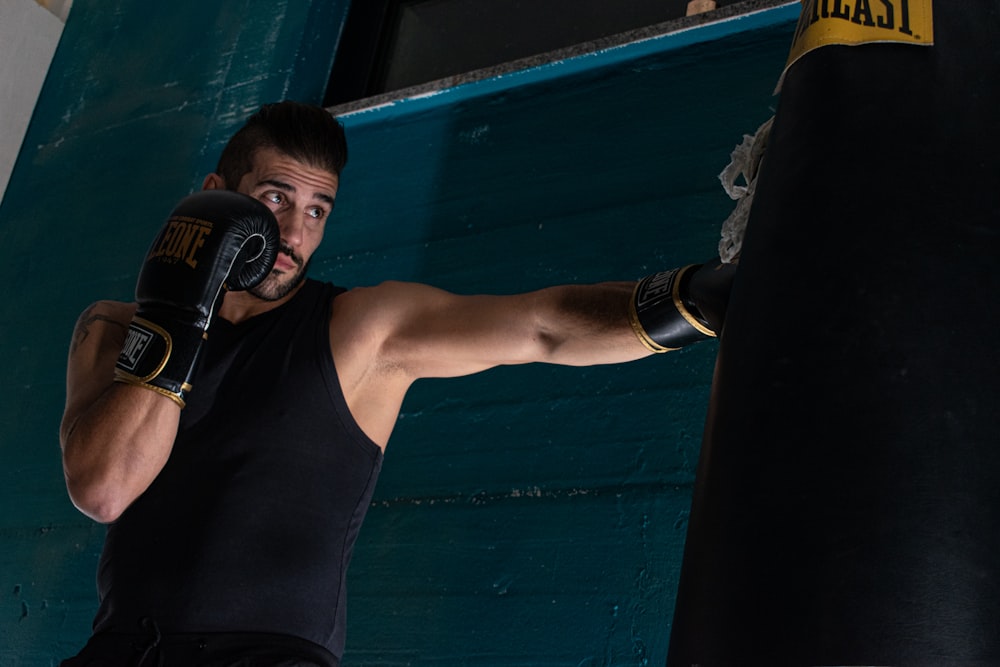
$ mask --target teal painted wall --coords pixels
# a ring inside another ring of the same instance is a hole
[[[542,366],[498,369],[464,379],[423,381],[408,396],[351,570],[347,665],[638,665],[663,664],[716,345],[709,343],[628,365],[578,369]],[[0,408],[0,665],[53,665],[84,642],[95,606],[94,571],[104,529],[76,513],[64,494],[57,440],[67,342],[77,314],[94,298],[130,298],[140,257],[174,201],[199,185],[233,127],[262,102],[285,98],[319,101],[348,2],[182,2],[163,7],[133,0],[76,0],[0,215],[0,277],[9,294],[0,307],[0,353],[6,361],[8,396]],[[772,113],[774,89],[795,19],[781,12],[771,25],[727,34],[705,31],[632,52],[619,50],[541,77],[525,76],[344,118],[352,151],[331,228],[314,262],[314,276],[352,286],[389,278],[423,281],[460,292],[511,292],[557,283],[633,278],[713,254],[722,221],[733,207],[716,180],[734,145]]]
[[[351,570],[348,653],[349,665],[576,666],[664,664],[693,481],[717,345],[706,344],[628,365],[581,369],[540,366],[498,369],[470,378],[418,382],[407,399]],[[412,103],[413,113],[389,109],[345,118],[353,152],[317,273],[352,285],[388,277],[425,281],[458,291],[523,291],[554,283],[636,277],[714,254],[722,222],[733,207],[717,179],[733,147],[772,113],[772,92],[787,51],[792,25],[781,26],[593,67],[477,96]]]
[[[0,301],[0,354],[7,391],[0,412],[0,666],[46,666],[76,652],[88,634],[95,607],[95,566],[104,530],[75,511],[63,488],[57,436],[64,395],[64,372],[69,337],[79,311],[96,298],[131,299],[138,261],[175,201],[200,184],[203,173],[212,169],[228,134],[259,104],[285,97],[320,102],[349,0],[253,0],[150,2],[142,0],[75,0],[0,211],[0,281],[7,297]]]

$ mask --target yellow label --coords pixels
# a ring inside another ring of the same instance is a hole
[[[881,42],[929,45],[933,44],[932,0],[802,0],[802,10],[785,70],[804,54],[814,49],[831,44],[848,45]]]

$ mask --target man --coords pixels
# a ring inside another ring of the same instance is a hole
[[[66,407],[60,433],[69,496],[83,513],[109,526],[99,568],[100,607],[88,647],[64,665],[130,664],[227,665],[338,665],[344,647],[345,572],[405,393],[418,378],[462,376],[500,365],[540,362],[573,365],[621,363],[713,336],[721,324],[733,268],[715,265],[657,274],[642,281],[554,287],[514,296],[458,296],[426,285],[395,282],[348,290],[304,278],[335,201],[347,150],[341,125],[321,108],[286,102],[262,107],[230,141],[201,193],[184,199],[154,242],[138,279],[136,303],[96,302],[80,317],[69,354]]]

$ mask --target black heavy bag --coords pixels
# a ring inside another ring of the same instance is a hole
[[[1000,0],[933,0],[933,45],[874,42],[851,46],[823,43],[788,67],[755,195],[720,347],[695,490],[667,663],[671,667],[772,665],[1000,665],[1000,213]],[[919,9],[931,11],[931,0],[818,0],[804,3],[802,26],[837,20],[878,29],[891,7],[895,30]]]

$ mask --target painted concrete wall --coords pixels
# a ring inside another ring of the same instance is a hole
[[[348,665],[642,665],[663,663],[716,345],[708,344],[628,365],[581,369],[542,366],[500,369],[463,379],[419,382],[406,402],[349,578]],[[129,299],[142,253],[174,201],[198,185],[233,127],[262,102],[288,97],[319,101],[347,2],[178,2],[165,6],[133,0],[76,0],[25,145],[0,212],[0,280],[10,295],[0,304],[0,346],[9,393],[0,414],[0,665],[51,665],[83,644],[95,606],[94,569],[104,530],[76,513],[64,494],[57,438],[67,340],[78,312],[97,297]],[[787,51],[794,18],[782,10],[768,21],[689,33],[631,51],[617,50],[539,77],[524,76],[344,117],[352,150],[332,225],[314,263],[314,275],[351,286],[389,278],[425,281],[460,292],[510,292],[562,282],[629,278],[713,255],[721,222],[732,207],[716,179],[735,144],[771,113],[773,87]]]
[[[418,382],[404,408],[351,572],[348,647],[350,665],[655,665],[664,663],[691,493],[716,348],[711,343],[629,365],[584,369],[544,367],[497,369],[472,378]],[[524,76],[510,89],[503,80],[478,84],[467,99],[461,92],[345,117],[353,155],[318,273],[351,284],[388,276],[425,281],[458,291],[518,291],[558,283],[634,277],[713,254],[722,221],[733,207],[716,180],[734,145],[771,114],[771,93],[787,51],[790,24],[683,48],[664,50],[606,65],[616,54],[605,54],[562,76]]]
[[[0,665],[47,665],[76,651],[87,636],[95,605],[94,570],[104,528],[83,519],[67,501],[59,463],[57,433],[64,395],[63,380],[68,339],[78,313],[96,297],[131,299],[138,264],[152,236],[175,201],[200,184],[201,174],[211,169],[228,134],[259,104],[285,97],[320,102],[348,3],[325,0],[248,0],[206,3],[199,0],[159,3],[142,0],[75,0],[0,210],[0,283],[8,296],[0,302],[0,355],[7,392],[0,406],[0,659]]]

